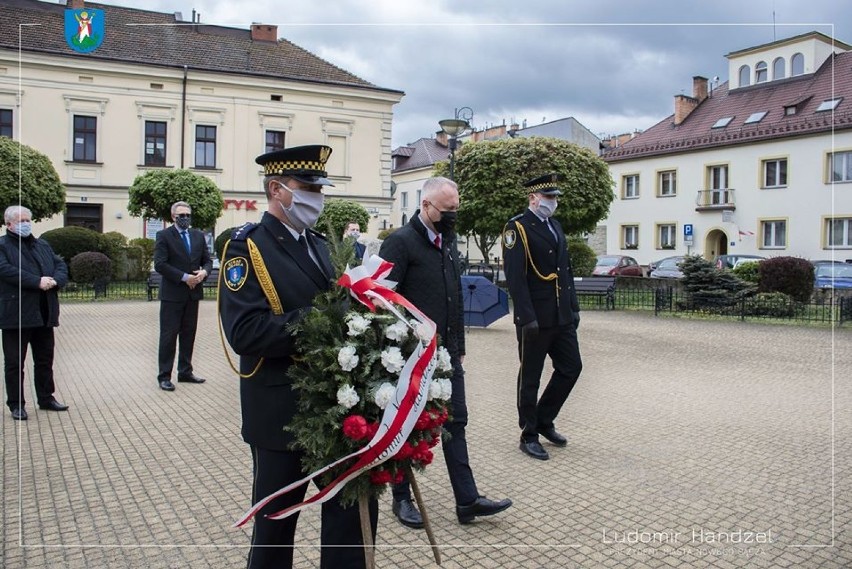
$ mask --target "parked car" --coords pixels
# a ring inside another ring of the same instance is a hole
[[[815,265],[815,288],[824,289],[852,289],[852,264],[842,263],[832,263],[820,263]]]
[[[735,268],[744,264],[753,263],[759,263],[764,259],[754,258],[743,258],[737,259],[734,263],[732,268],[736,269]]]
[[[748,259],[763,260],[765,257],[754,255],[730,254],[724,255],[717,256],[714,260],[715,267],[720,269],[725,268],[732,269],[737,261],[743,259]]]
[[[602,255],[597,257],[597,262],[592,273],[593,275],[608,276],[644,276],[642,268],[634,258],[628,256],[618,255]]]
[[[678,264],[684,260],[685,256],[674,256],[665,258],[657,262],[654,270],[652,270],[649,276],[652,278],[682,278],[684,275]]]

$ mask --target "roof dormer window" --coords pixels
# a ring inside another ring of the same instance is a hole
[[[759,61],[755,66],[755,83],[760,83],[768,81],[768,67],[766,61]]]
[[[711,128],[715,129],[718,128],[723,128],[727,126],[732,121],[734,117],[726,117],[718,120],[716,122]]]
[[[842,100],[842,97],[836,98],[823,101],[817,108],[815,112],[831,111],[835,109],[839,104]]]

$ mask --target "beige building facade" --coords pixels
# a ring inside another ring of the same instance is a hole
[[[370,84],[277,37],[276,26],[252,25],[251,30],[187,24],[175,15],[99,5],[104,11],[106,31],[103,45],[91,54],[76,53],[65,44],[61,27],[65,7],[32,0],[17,0],[20,9],[3,11],[0,27],[6,43],[0,45],[0,117],[10,125],[13,138],[49,156],[67,190],[67,211],[35,225],[35,233],[66,225],[84,225],[103,232],[118,231],[128,237],[152,237],[163,221],[134,218],[127,213],[128,188],[136,177],[154,169],[185,168],[211,179],[224,193],[225,208],[211,233],[258,219],[267,206],[262,187],[262,170],[253,159],[266,151],[306,144],[326,144],[334,149],[327,168],[334,185],[326,195],[354,200],[368,209],[373,217],[365,233],[376,234],[391,214],[391,124],[393,107],[404,93]],[[23,26],[20,59],[17,47],[19,25],[32,22],[39,26]],[[157,44],[180,46],[179,50],[157,49]]]

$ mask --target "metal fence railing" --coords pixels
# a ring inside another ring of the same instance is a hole
[[[113,281],[111,282],[97,285],[69,282],[59,293],[60,302],[69,301],[118,300],[148,300],[148,285],[147,281]],[[204,299],[216,299],[216,287],[203,287]]]

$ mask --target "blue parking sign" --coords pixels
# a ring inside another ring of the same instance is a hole
[[[693,225],[691,224],[684,224],[683,227],[683,231],[684,237],[692,237],[693,235]]]

